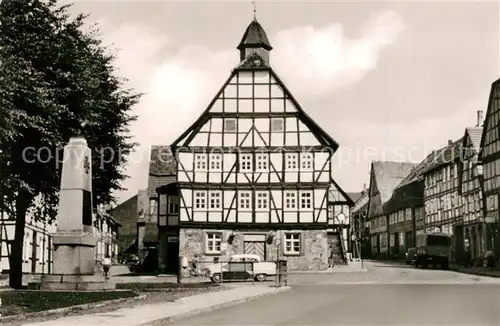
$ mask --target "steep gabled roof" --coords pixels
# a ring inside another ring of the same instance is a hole
[[[339,146],[337,142],[312,119],[302,108],[283,82],[274,71],[257,52],[255,52],[234,68],[226,82],[216,94],[208,106],[195,122],[178,137],[171,145],[173,151],[183,139],[188,139],[192,137],[200,130],[204,123],[210,119],[210,109],[232,79],[240,70],[267,70],[276,81],[277,84],[282,88],[285,95],[293,104],[297,111],[297,116],[300,121],[310,129],[313,134],[323,146],[328,147],[335,151],[337,150]]]
[[[361,195],[355,202],[352,208],[351,209],[351,213],[353,214],[367,207],[368,203],[368,192],[366,191],[359,194],[361,194]]]
[[[255,18],[249,25],[246,30],[237,48],[240,50],[244,48],[254,48],[261,47],[269,51],[273,49],[263,28]]]
[[[481,127],[470,127],[466,128],[464,139],[468,136],[475,152],[475,153],[479,153],[479,151],[481,144],[482,130],[484,129]]]
[[[414,163],[404,162],[382,161],[372,161],[372,167],[380,195],[383,206],[386,202],[390,199],[395,188],[406,178],[413,168],[418,165]]]
[[[484,143],[489,120],[491,115],[491,111],[494,97],[495,89],[499,84],[500,83],[500,79],[498,79],[492,83],[489,96],[486,114],[483,123],[483,127],[480,145],[479,160],[482,160],[483,150],[485,144]]]
[[[354,202],[352,203],[356,203],[359,198],[362,198],[360,197],[364,194],[361,192],[347,192],[347,194],[351,199]]]
[[[422,174],[426,174],[437,169],[438,168],[460,159],[463,153],[463,144],[462,146],[463,136],[457,140],[434,152],[434,156],[432,161],[422,172]]]

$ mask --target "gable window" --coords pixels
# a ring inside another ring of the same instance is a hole
[[[301,209],[311,209],[312,207],[312,196],[311,192],[304,192],[302,193],[301,194]]]
[[[256,160],[256,170],[259,171],[267,171],[268,169],[268,155],[266,154],[258,154]]]
[[[168,199],[168,213],[171,214],[178,214],[179,212],[179,208],[178,197],[173,196],[169,196]]]
[[[220,207],[221,193],[218,191],[213,191],[211,192],[210,193],[210,209],[220,209]]]
[[[207,208],[206,207],[206,194],[205,192],[197,191],[195,193],[194,199],[195,197],[195,209],[199,210]]]
[[[229,132],[235,132],[236,130],[236,119],[225,119],[224,122],[224,131]]]
[[[266,192],[256,192],[257,202],[256,201],[257,209],[268,209],[268,193]]]
[[[300,233],[296,232],[298,233],[285,233],[285,246],[284,251],[285,255],[300,255],[301,249],[301,244]]]
[[[205,252],[208,254],[220,254],[221,252],[222,237],[222,233],[220,232],[208,232],[207,234],[206,232],[205,247]]]
[[[296,193],[294,192],[286,192],[285,195],[285,205],[286,209],[296,209]]]
[[[272,119],[271,120],[271,130],[272,132],[276,132],[283,131],[284,129],[284,120],[281,118],[274,118]]]
[[[297,168],[297,154],[286,154],[286,169],[289,170],[296,170]]]
[[[239,195],[239,209],[242,210],[250,210],[251,208],[251,193],[249,192],[240,192]]]
[[[250,154],[242,154],[240,157],[240,171],[252,171],[252,155]]]
[[[204,154],[196,154],[195,157],[195,169],[198,170],[206,170],[207,164],[206,159],[206,155]]]
[[[214,154],[210,156],[210,169],[216,171],[221,170],[221,155],[219,154]]]
[[[150,199],[149,202],[150,206],[149,207],[149,215],[152,216],[156,216],[157,212],[157,206],[158,204],[157,199]]]
[[[301,170],[312,170],[313,163],[312,165],[313,158],[313,155],[310,153],[303,153],[301,156]]]

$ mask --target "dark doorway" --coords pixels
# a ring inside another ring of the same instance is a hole
[[[452,260],[453,260],[460,263],[464,261],[465,248],[464,247],[464,229],[463,225],[455,225],[454,228],[453,232],[454,236],[453,235],[454,240],[452,246]]]
[[[167,255],[166,259],[166,263],[165,272],[168,274],[177,274],[179,267],[179,237],[177,236],[168,236],[167,250],[166,255]]]

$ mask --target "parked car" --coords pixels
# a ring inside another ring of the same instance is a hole
[[[409,248],[405,254],[405,260],[406,264],[414,264],[416,259],[416,248]]]
[[[260,256],[253,254],[238,254],[230,257],[230,261],[226,262],[216,263],[210,264],[205,267],[205,273],[214,283],[218,283],[222,280],[245,280],[254,279],[260,282],[265,281],[267,277],[276,275],[276,262],[262,262]]]

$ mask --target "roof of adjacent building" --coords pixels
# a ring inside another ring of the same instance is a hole
[[[355,201],[354,205],[351,209],[351,211],[353,214],[367,207],[368,203],[368,199],[369,199],[368,195],[368,191],[365,191],[360,193],[360,197]]]
[[[237,48],[240,50],[244,48],[252,48],[261,47],[267,50],[272,50],[272,47],[265,32],[263,28],[257,20],[254,18],[247,28]]]
[[[469,127],[467,128],[466,129],[466,134],[468,134],[473,146],[474,150],[478,153],[481,145],[481,140],[483,127]]]
[[[444,147],[430,154],[434,155],[433,156],[432,161],[422,172],[422,174],[426,174],[438,168],[449,164],[454,161],[459,159],[462,155],[463,151],[462,140],[463,142],[463,136],[457,140],[452,142]]]
[[[159,187],[175,181],[177,170],[177,164],[175,159],[175,155],[171,152],[171,147],[167,145],[156,145],[151,147],[151,151],[149,168],[148,179],[148,194],[150,198],[157,197],[156,190]]]
[[[394,190],[408,175],[411,171],[418,164],[407,162],[379,161],[373,161],[372,164],[374,174],[378,189],[380,193],[381,200],[383,204],[388,201],[391,197]]]
[[[347,194],[351,199],[355,204],[359,199],[360,199],[363,194],[362,192],[347,192]]]

